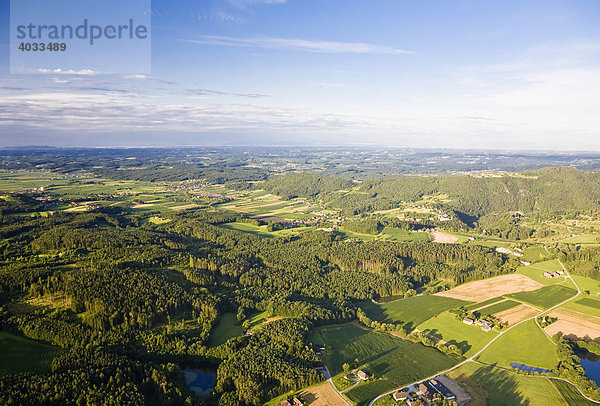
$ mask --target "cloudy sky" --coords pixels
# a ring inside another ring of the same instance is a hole
[[[460,1],[340,0],[154,0],[152,4],[152,70],[150,74],[109,75],[90,69],[75,72],[53,71],[35,75],[10,75],[9,70],[9,0],[0,0],[0,146],[24,145],[99,146],[266,145],[378,145],[410,147],[571,150],[600,150],[600,2],[593,0]]]

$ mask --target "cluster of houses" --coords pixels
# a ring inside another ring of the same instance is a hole
[[[418,396],[410,396],[405,389],[405,391],[395,391],[392,396],[396,402],[403,402],[407,405],[411,405],[420,402],[419,395],[424,399],[422,400],[431,401],[438,393],[441,398],[449,400],[456,400],[456,395],[452,392],[444,385],[436,379],[429,380],[431,381],[420,383],[417,389],[418,389]]]
[[[494,327],[493,323],[487,320],[481,319],[475,320],[471,318],[467,317],[464,317],[462,321],[466,324],[469,325],[475,325],[481,327],[482,330],[486,332],[490,331]]]

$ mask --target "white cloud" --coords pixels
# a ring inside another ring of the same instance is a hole
[[[317,53],[339,53],[362,54],[387,54],[391,55],[408,54],[413,52],[393,47],[357,42],[345,42],[314,40],[278,38],[272,37],[260,37],[248,38],[232,37],[208,35],[204,35],[196,39],[185,40],[183,41],[209,45],[236,47],[248,47],[299,51]]]
[[[102,72],[93,71],[95,70],[86,69],[75,71],[77,70],[63,70],[59,68],[57,69],[38,69],[38,72],[44,74],[58,74],[75,75],[92,76],[100,74]]]

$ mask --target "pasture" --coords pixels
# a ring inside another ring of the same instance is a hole
[[[573,289],[558,285],[551,285],[549,286],[545,286],[539,289],[533,291],[516,293],[507,296],[511,298],[539,308],[546,309],[558,304],[570,298],[575,296],[577,292]]]
[[[510,362],[517,362],[525,364],[529,366],[551,369],[555,367],[558,361],[556,354],[556,347],[552,341],[536,325],[534,320],[529,320],[519,325],[508,331],[499,338],[477,357],[477,360],[489,364],[497,365],[506,368],[510,368]]]
[[[417,326],[417,329],[433,338],[442,340],[450,344],[456,345],[467,356],[471,355],[478,351],[498,333],[495,331],[483,332],[480,327],[473,325],[466,325],[452,314],[448,312],[444,312],[436,316]]]
[[[36,374],[42,374],[50,372],[51,361],[57,356],[65,352],[65,350],[4,332],[0,331],[0,376],[19,373],[30,372]]]
[[[376,304],[369,301],[361,303],[360,306],[371,319],[387,323],[397,323],[402,322],[411,328],[415,327],[441,312],[467,304],[468,302],[446,297],[433,295],[422,295],[380,304]]]

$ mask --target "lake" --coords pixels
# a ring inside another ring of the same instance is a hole
[[[186,383],[192,392],[193,391],[197,396],[202,397],[209,396],[213,390],[216,378],[216,369],[211,363],[199,366],[190,366],[182,367],[184,374]]]
[[[582,366],[585,370],[588,377],[600,385],[600,356],[587,351],[583,352],[577,354],[580,358],[580,362]]]

